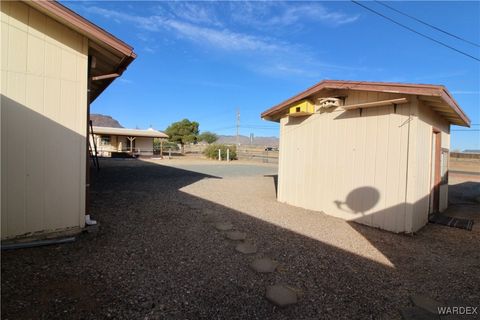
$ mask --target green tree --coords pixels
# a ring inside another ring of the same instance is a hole
[[[208,143],[209,144],[213,143],[219,139],[218,135],[212,132],[206,131],[197,136],[199,141],[204,141]]]
[[[184,145],[188,143],[196,142],[199,132],[199,122],[191,121],[187,119],[182,120],[177,122],[172,123],[165,131],[168,136],[169,134],[169,141],[174,142],[180,144],[182,149],[182,153],[184,153]]]

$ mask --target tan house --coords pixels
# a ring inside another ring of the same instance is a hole
[[[154,153],[154,138],[160,138],[162,143],[169,136],[164,133],[151,128],[146,130],[119,128],[93,126],[93,138],[96,145],[97,155],[104,157],[111,157],[113,153],[128,153],[137,156],[152,156]]]
[[[55,1],[2,1],[1,8],[1,238],[5,239],[65,230],[77,230],[84,227],[88,206],[86,202],[88,192],[87,131],[89,115],[89,106],[115,78],[119,76],[136,57],[132,47]]]
[[[448,204],[448,156],[450,148],[450,125],[470,126],[470,121],[444,86],[394,83],[339,81],[326,80],[321,82],[301,93],[263,112],[261,118],[280,123],[280,145],[278,187],[278,200],[292,205],[323,212],[330,215],[395,232],[416,232],[428,222],[429,214],[445,210]]]

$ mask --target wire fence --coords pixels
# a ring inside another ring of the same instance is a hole
[[[252,145],[244,146],[242,145],[236,148],[236,149],[237,159],[242,160],[252,161],[266,163],[271,163],[275,164],[278,163],[279,152],[277,148],[266,147],[258,146],[250,146]],[[185,145],[185,155],[193,155],[202,156],[203,152],[208,145]],[[173,152],[172,150],[172,155],[176,155],[176,153],[180,153],[180,150]],[[235,148],[233,144],[231,148]]]
[[[241,160],[246,160],[259,162],[266,163],[271,163],[278,164],[279,154],[278,150],[261,149],[257,148],[240,147],[237,151],[237,158]]]

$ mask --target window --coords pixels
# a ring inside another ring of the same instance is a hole
[[[100,143],[100,145],[110,145],[110,141],[111,137],[109,136],[101,136]]]
[[[448,184],[448,166],[449,150],[444,148],[443,147],[441,151],[440,168],[441,176],[441,180],[440,184]]]

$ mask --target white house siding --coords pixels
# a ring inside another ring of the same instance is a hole
[[[143,155],[149,155],[153,154],[153,138],[143,137],[137,137],[136,140],[135,144],[135,148]]]
[[[363,109],[361,117],[359,110],[343,111],[340,107],[334,111],[321,113],[302,118],[285,117],[281,119],[278,200],[283,202],[313,210],[319,211],[348,220],[354,220],[364,224],[396,232],[411,232],[411,220],[408,224],[405,219],[407,209],[413,205],[406,202],[406,194],[409,128],[411,124],[409,115],[416,102],[397,105],[396,114],[393,106]],[[403,97],[397,94],[351,91],[346,100],[346,104],[353,104]]]
[[[108,135],[95,135],[95,141],[97,145],[97,150],[101,156],[110,156],[112,152],[120,152],[129,151],[129,148],[127,148],[128,139],[124,136]],[[134,144],[134,153],[140,152],[142,156],[143,155],[149,155],[153,154],[153,138],[147,137],[135,137]],[[102,136],[110,136],[110,144],[102,144],[101,139]]]
[[[85,153],[87,89],[87,59],[88,43],[86,38],[21,2],[3,1],[1,5],[1,92],[2,96],[1,113],[1,229],[3,239],[43,230],[50,231],[74,227],[83,227],[85,210]]]

